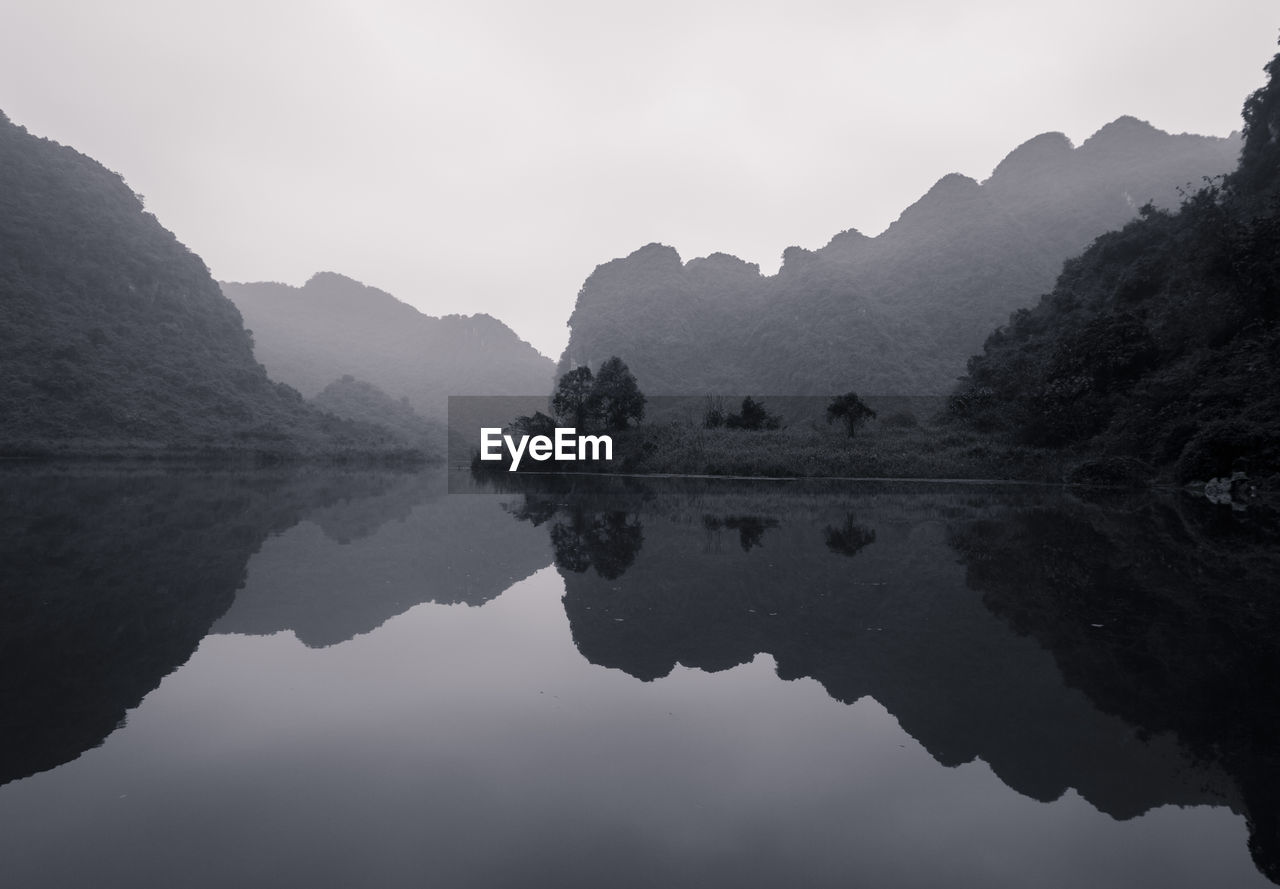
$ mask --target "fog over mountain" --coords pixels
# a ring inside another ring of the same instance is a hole
[[[310,398],[319,394],[330,384],[348,375],[376,386],[394,399],[405,397],[421,415],[442,417],[448,395],[535,394],[550,391],[554,365],[500,321],[486,314],[429,316],[383,291],[335,273],[321,271],[299,288],[277,283],[222,283],[223,292],[238,306],[253,334],[255,355],[275,378],[288,383]]]
[[[1168,134],[1132,117],[1120,117],[1076,147],[1061,133],[1043,133],[1013,150],[983,183],[955,173],[945,176],[874,239],[848,229],[816,251],[790,247],[776,276],[761,276],[758,266],[721,253],[683,263],[674,249],[654,243],[598,267],[582,286],[570,322],[572,337],[558,364],[560,373],[579,365],[595,366],[611,355],[622,355],[646,392],[661,394],[733,393],[826,394],[853,389],[866,394],[923,394],[947,392],[993,327],[1052,286],[1064,260],[1081,252],[1093,238],[1132,219],[1145,202],[1169,209],[1205,178],[1230,171],[1239,152],[1240,139]]]

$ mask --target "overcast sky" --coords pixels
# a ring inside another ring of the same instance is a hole
[[[899,2],[402,2],[26,2],[7,3],[0,27],[0,109],[32,132],[71,145],[122,174],[151,210],[223,280],[303,282],[317,270],[337,271],[386,290],[431,314],[489,312],[553,358],[562,350],[576,293],[593,267],[656,240],[676,247],[685,260],[717,251],[733,253],[773,272],[786,246],[818,247],[847,227],[875,235],[948,171],[983,179],[1014,146],[1043,131],[1063,131],[1077,144],[1118,115],[1131,114],[1167,131],[1225,135],[1238,127],[1241,103],[1259,85],[1280,33],[1280,4],[1272,0],[1077,0],[1073,3]]]

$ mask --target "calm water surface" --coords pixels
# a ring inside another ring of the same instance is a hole
[[[1280,533],[1270,512],[1233,512],[1184,497],[1070,495],[1051,489],[910,485],[524,480],[520,489],[448,495],[444,476],[349,473],[46,472],[0,475],[0,874],[12,886],[953,886],[1267,886],[1280,879],[1278,725]]]

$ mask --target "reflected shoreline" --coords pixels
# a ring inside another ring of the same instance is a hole
[[[70,761],[104,740],[166,675],[182,667],[207,633],[270,634],[288,630],[309,648],[339,646],[426,602],[481,608],[531,573],[553,564],[565,587],[561,602],[573,642],[584,661],[653,683],[679,665],[715,674],[769,654],[781,679],[813,678],[835,702],[875,698],[944,767],[983,760],[1006,785],[1029,798],[1049,803],[1072,789],[1114,819],[1131,819],[1164,804],[1226,806],[1248,821],[1250,852],[1260,873],[1277,883],[1280,711],[1267,679],[1278,674],[1280,523],[1269,511],[1232,512],[1183,495],[894,480],[837,486],[813,480],[520,476],[501,486],[474,485],[477,496],[455,495],[443,472],[142,472],[0,472],[0,528],[6,549],[0,568],[0,708],[9,715],[0,751],[0,785]]]

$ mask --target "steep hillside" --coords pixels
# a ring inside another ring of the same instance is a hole
[[[614,353],[625,358],[645,392],[660,394],[730,393],[827,394],[854,389],[867,394],[939,394],[949,390],[987,334],[1011,312],[1050,288],[1063,260],[1082,251],[1100,233],[1126,223],[1147,200],[1161,207],[1177,206],[1180,188],[1231,169],[1239,149],[1239,140],[1168,134],[1125,116],[1098,131],[1077,148],[1060,132],[1037,136],[1010,153],[983,183],[954,173],[944,177],[882,234],[872,239],[850,229],[819,250],[788,248],[778,275],[761,276],[758,267],[721,254],[683,264],[673,249],[653,244],[597,268],[582,287],[570,323],[573,332],[558,369],[597,364]]]
[[[109,448],[240,447],[284,452],[383,445],[383,432],[336,420],[306,406],[297,392],[272,382],[255,358],[238,310],[221,293],[201,259],[186,248],[150,214],[120,176],[72,149],[31,135],[0,113],[0,413],[0,450],[11,453],[92,452]]]
[[[1076,445],[1101,454],[1132,456],[1170,470],[1180,480],[1206,479],[1239,470],[1267,475],[1280,470],[1280,235],[1280,55],[1267,66],[1272,80],[1245,102],[1245,139],[1237,171],[1193,194],[1177,212],[1145,207],[1139,220],[1098,239],[1082,256],[1066,264],[1055,288],[1033,308],[1021,310],[990,337],[952,400],[952,413],[977,427],[1003,432],[1029,443],[1049,446]]]
[[[311,398],[336,379],[349,375],[373,384],[394,398],[406,397],[425,417],[443,417],[447,395],[517,395],[550,392],[554,365],[503,323],[487,315],[431,317],[386,293],[335,273],[317,273],[300,288],[276,283],[223,283],[223,292],[238,306],[254,336],[256,355],[273,375]]]
[[[345,374],[341,379],[332,382],[310,401],[318,408],[337,417],[381,426],[398,435],[408,443],[434,453],[444,453],[446,430],[440,422],[427,420],[414,410],[405,396],[399,400],[393,399],[377,387]]]

